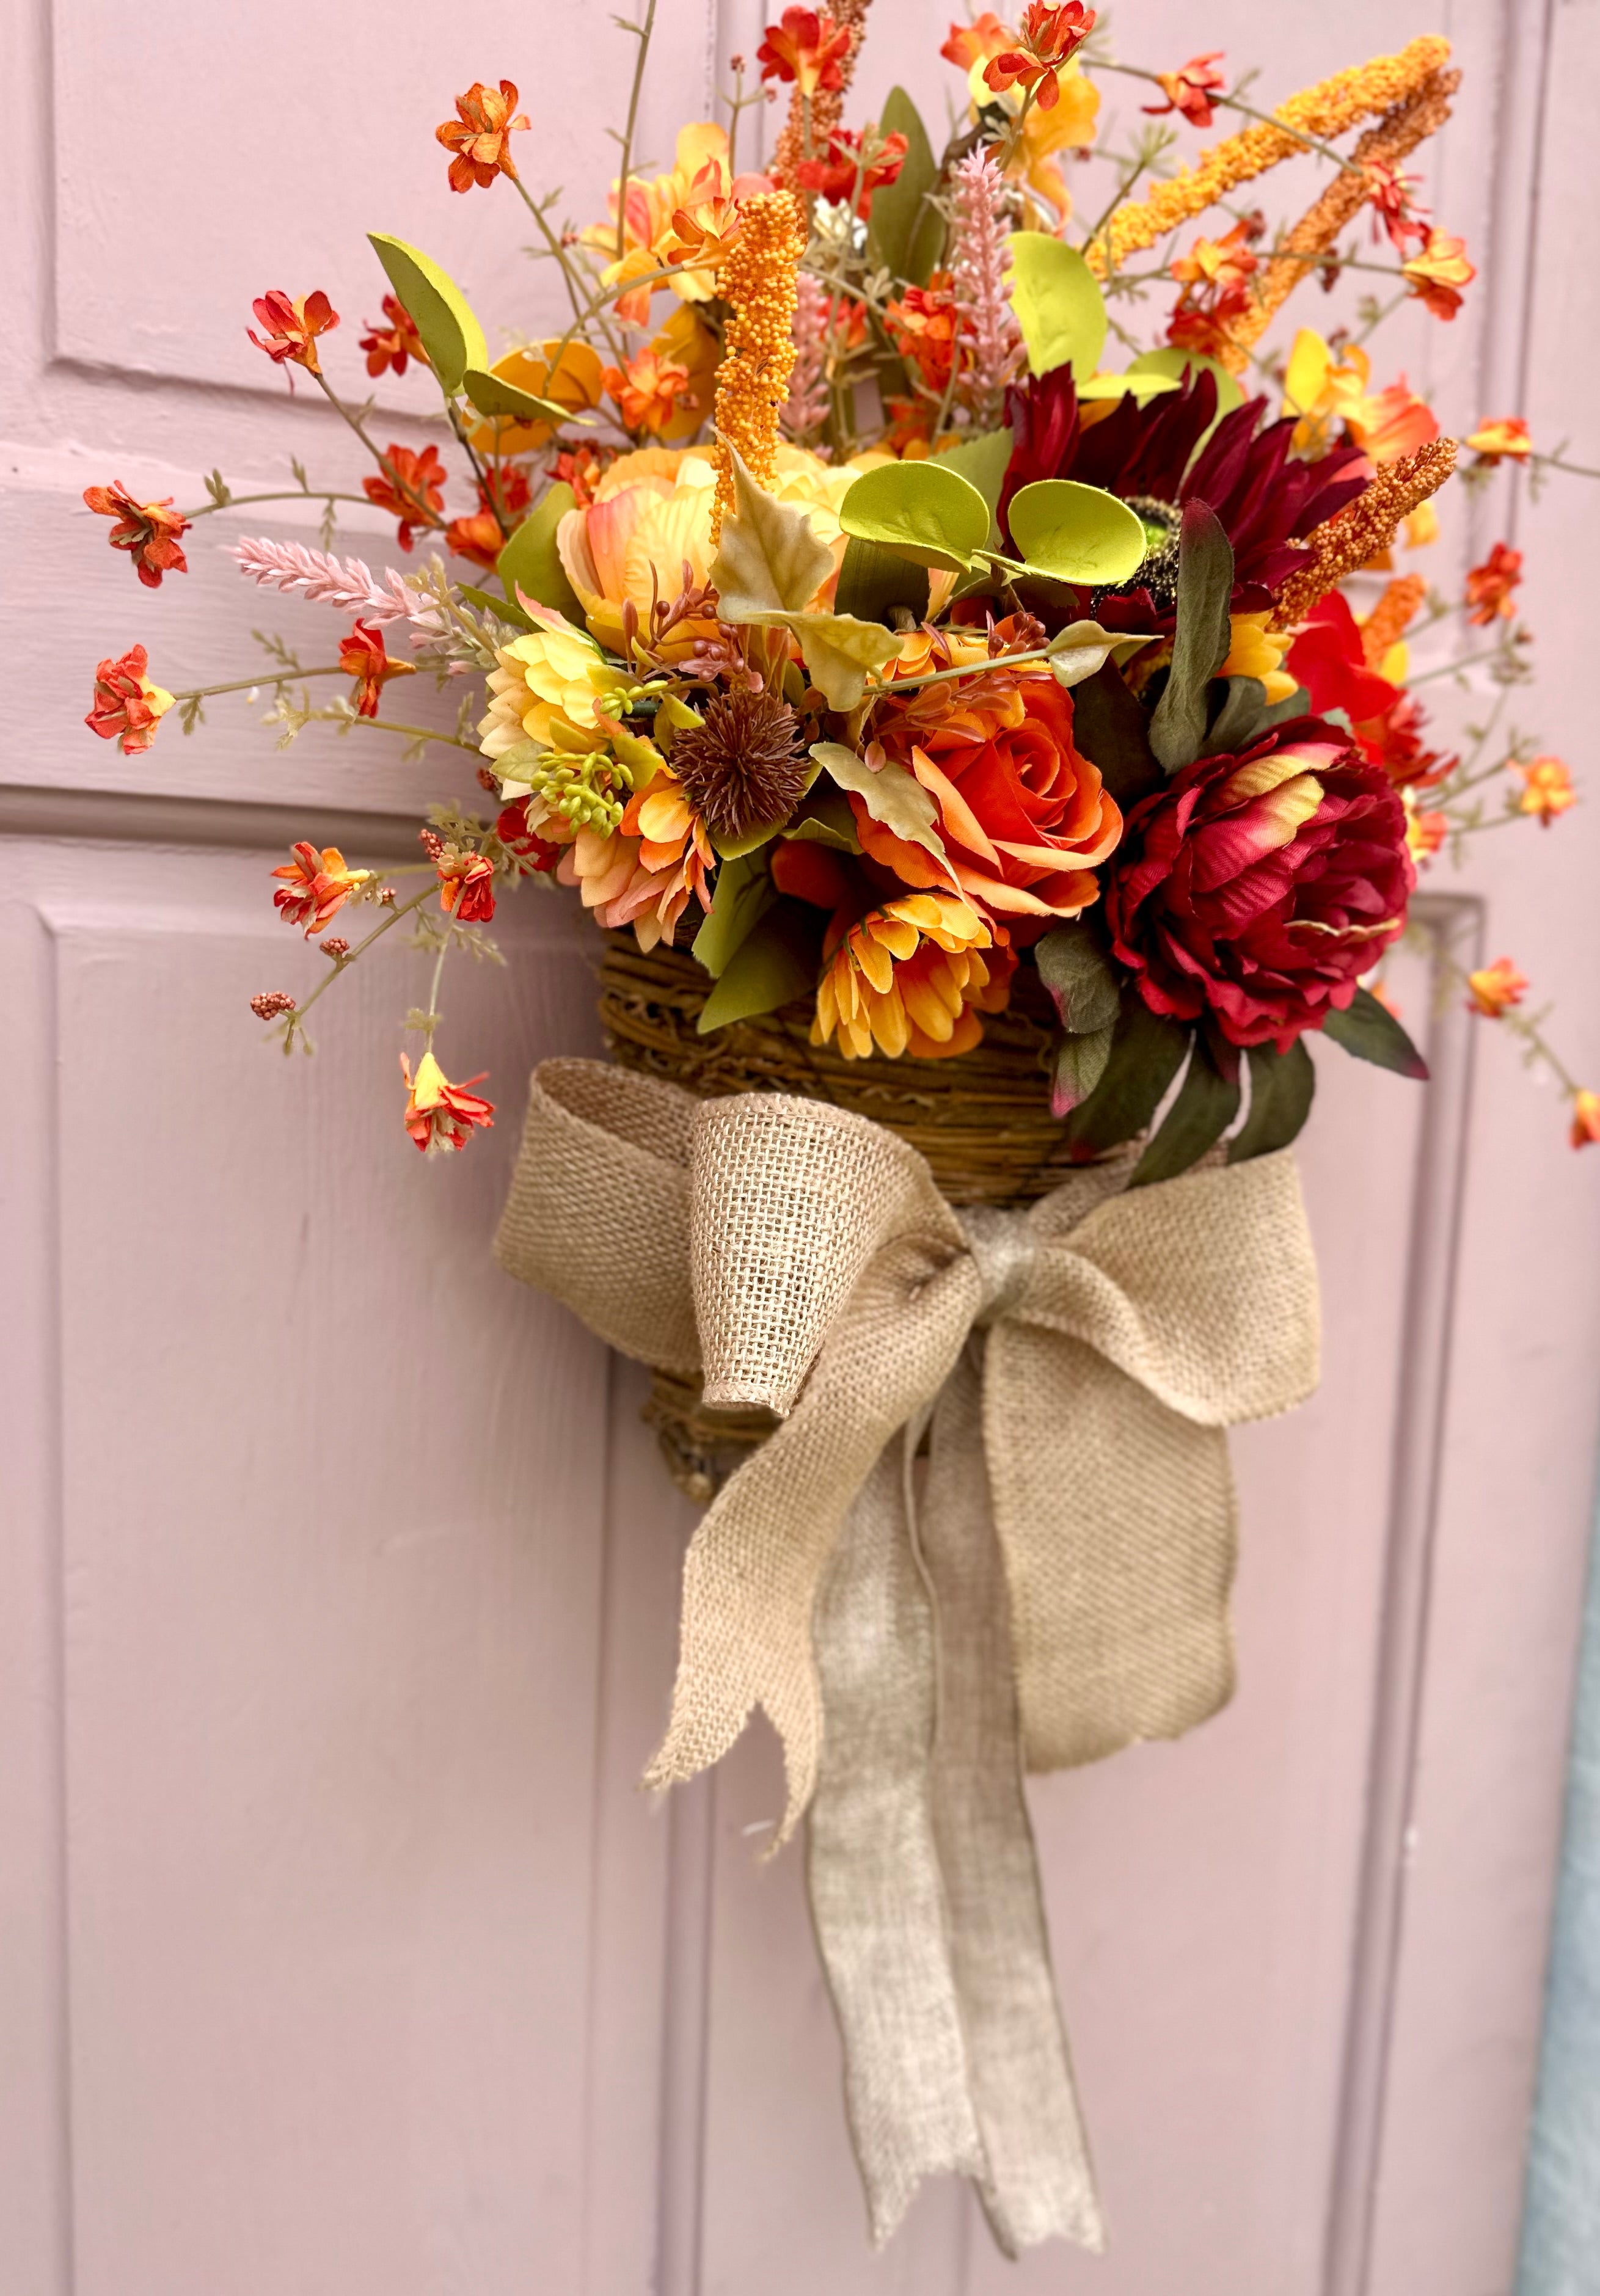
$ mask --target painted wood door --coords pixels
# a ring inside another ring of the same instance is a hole
[[[0,2286],[30,2296],[790,2296],[1100,2290],[1104,2296],[1489,2296],[1510,2283],[1592,1455],[1598,1184],[1508,1054],[1431,994],[1431,951],[1507,947],[1562,1003],[1572,1061],[1600,1078],[1592,804],[1551,840],[1497,840],[1494,876],[1436,874],[1399,989],[1436,1069],[1427,1095],[1328,1055],[1304,1166],[1326,1288],[1326,1382],[1313,1406],[1237,1443],[1244,1508],[1237,1702],[1202,1734],[1034,1788],[1058,1965],[1114,2237],[1104,2262],[1059,2251],[1003,2267],[957,2191],[931,2190],[886,2256],[870,2257],[841,2120],[838,2058],[792,1858],[754,1862],[777,1800],[774,1751],[760,1736],[661,1813],[632,1790],[665,1708],[685,1514],[638,1425],[638,1379],[488,1260],[523,1073],[544,1053],[595,1048],[590,944],[560,900],[524,900],[506,930],[507,971],[451,980],[453,1038],[491,1071],[501,1123],[460,1162],[423,1166],[398,1134],[393,1024],[414,958],[341,986],[310,1063],[264,1053],[243,1002],[286,972],[264,872],[296,835],[398,862],[436,774],[316,729],[279,754],[246,703],[217,703],[203,733],[123,761],[79,726],[93,660],[143,639],[172,685],[250,660],[252,622],[308,638],[316,614],[246,594],[215,547],[242,531],[313,537],[283,504],[197,529],[188,579],[144,594],[77,497],[108,477],[188,502],[214,463],[242,491],[275,486],[291,452],[344,487],[359,468],[324,409],[267,378],[242,333],[251,294],[324,284],[351,325],[379,290],[360,233],[385,226],[437,251],[485,307],[533,324],[550,292],[510,198],[451,200],[431,127],[470,78],[515,76],[536,121],[524,167],[579,217],[597,212],[627,45],[582,0],[492,1],[464,20],[399,3],[8,1],[4,350],[5,713],[0,747],[4,1365],[0,1387]],[[1450,426],[1514,409],[1589,448],[1599,234],[1586,137],[1600,37],[1588,0],[1278,10],[1129,0],[1116,28],[1127,50],[1164,62],[1218,45],[1274,94],[1427,28],[1450,32],[1471,78],[1429,183],[1485,275],[1453,328],[1418,320],[1407,352]],[[1539,729],[1581,767],[1592,508],[1579,494],[1517,505],[1493,493],[1456,514],[1441,582],[1501,532],[1530,545]],[[642,144],[657,159],[760,20],[749,1],[664,0]],[[863,98],[902,78],[941,121],[940,16],[915,0],[877,0]],[[404,382],[381,410],[417,438],[427,394]]]

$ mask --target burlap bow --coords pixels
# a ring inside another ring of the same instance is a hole
[[[1227,1603],[1235,1535],[1225,1427],[1291,1408],[1317,1378],[1317,1279],[1292,1160],[1287,1152],[1122,1193],[1128,1168],[1087,1168],[1026,1212],[952,1210],[920,1154],[875,1124],[827,1104],[776,1094],[697,1102],[676,1087],[595,1062],[559,1060],[539,1068],[496,1250],[509,1270],[562,1300],[623,1352],[675,1372],[702,1372],[708,1405],[769,1406],[783,1423],[711,1503],[685,1559],[680,1661],[669,1728],[648,1781],[669,1785],[718,1760],[760,1704],[782,1737],[789,1794],[779,1841],[810,1803],[812,1904],[846,2042],[848,2098],[876,2239],[888,2237],[923,2175],[953,2169],[972,2175],[1007,2252],[1058,2232],[1099,2246],[1100,2223],[1054,2000],[1020,1772],[1090,1761],[1135,1740],[1176,1735],[1217,1710],[1233,1685]]]

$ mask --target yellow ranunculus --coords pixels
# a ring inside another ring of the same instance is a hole
[[[497,650],[497,668],[488,675],[489,706],[479,726],[482,754],[497,758],[526,738],[570,750],[602,747],[605,736],[595,725],[595,696],[615,680],[595,644],[558,615],[545,609],[530,607],[539,627]]]

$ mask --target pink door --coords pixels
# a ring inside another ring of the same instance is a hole
[[[839,2062],[793,1857],[755,1863],[779,1798],[773,1746],[758,1736],[662,1813],[632,1790],[665,1708],[685,1513],[638,1423],[639,1380],[488,1259],[527,1069],[546,1053],[595,1048],[589,942],[562,899],[525,898],[505,935],[509,971],[453,980],[451,1021],[505,1111],[468,1157],[424,1166],[398,1135],[392,1016],[420,991],[373,973],[326,1000],[319,1059],[284,1068],[245,1009],[286,965],[265,873],[295,836],[403,860],[437,772],[316,728],[281,755],[242,697],[215,702],[203,732],[124,761],[78,726],[94,660],[144,640],[169,685],[249,670],[252,623],[308,639],[316,611],[247,592],[217,547],[244,532],[315,539],[314,513],[279,503],[205,522],[185,582],[143,593],[78,496],[109,477],[192,504],[215,463],[240,493],[276,488],[291,452],[337,488],[359,468],[325,410],[268,378],[242,332],[252,294],[322,284],[352,322],[378,307],[369,226],[420,241],[519,328],[551,309],[519,207],[450,198],[431,130],[459,86],[509,74],[536,118],[523,167],[579,220],[597,211],[628,47],[594,6],[248,5],[13,0],[4,12],[5,179],[6,729],[0,754],[4,1359],[0,1390],[0,2286],[21,2296],[839,2296],[1083,2289],[1109,2296],[1485,2296],[1511,2277],[1594,1447],[1600,1180],[1501,1044],[1432,992],[1439,949],[1509,951],[1561,1008],[1573,1066],[1600,1079],[1600,810],[1494,843],[1492,880],[1436,870],[1398,988],[1435,1068],[1428,1095],[1328,1054],[1303,1160],[1326,1290],[1326,1381],[1311,1407],[1238,1439],[1245,1518],[1237,1702],[1205,1731],[1035,1788],[1057,1962],[1113,2235],[1106,2261],[1055,2250],[1005,2267],[957,2191],[926,2192],[896,2245],[873,2259],[842,2128]],[[1512,410],[1591,462],[1600,246],[1588,119],[1600,56],[1595,11],[1352,0],[1338,12],[1128,0],[1115,24],[1125,52],[1166,66],[1204,45],[1262,62],[1261,100],[1445,22],[1470,78],[1428,189],[1484,275],[1454,326],[1417,319],[1411,368],[1452,429]],[[1529,547],[1540,687],[1519,717],[1586,766],[1594,512],[1577,489],[1515,508],[1497,492],[1455,504],[1437,578],[1503,535]],[[641,140],[654,160],[761,20],[750,0],[665,0]],[[916,0],[876,0],[861,97],[905,78],[937,127],[955,91]],[[378,418],[422,440],[415,378],[391,388]],[[381,562],[384,533],[343,511],[347,545]]]

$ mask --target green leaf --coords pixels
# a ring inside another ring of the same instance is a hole
[[[1087,1158],[1118,1145],[1145,1130],[1182,1062],[1190,1041],[1188,1030],[1150,1012],[1134,989],[1126,994],[1108,1065],[1095,1090],[1068,1119],[1068,1137],[1074,1151]]]
[[[524,422],[542,422],[554,425],[587,422],[589,418],[478,368],[467,368],[463,380],[465,397],[477,411],[491,420],[513,420]]]
[[[904,89],[896,86],[886,101],[878,127],[882,136],[899,133],[907,137],[907,150],[896,182],[880,188],[873,196],[867,242],[868,267],[881,267],[912,283],[924,286],[944,251],[947,221],[930,196],[939,182],[939,168],[916,107]]]
[[[1081,920],[1053,929],[1036,944],[1034,954],[1038,971],[1053,1000],[1063,1029],[1072,1035],[1087,1034],[1113,1027],[1119,1016],[1120,994],[1118,978],[1091,928]]]
[[[461,390],[467,370],[486,371],[490,364],[482,327],[449,275],[420,250],[390,234],[373,233],[367,235],[399,300],[415,325],[442,390],[452,398]]]
[[[1298,1136],[1310,1111],[1316,1084],[1315,1066],[1302,1038],[1296,1039],[1287,1054],[1280,1054],[1270,1046],[1250,1048],[1247,1055],[1251,1078],[1251,1100],[1245,1122],[1228,1144],[1227,1160],[1230,1165],[1286,1147]]]
[[[1250,746],[1276,725],[1310,713],[1309,694],[1301,688],[1278,703],[1267,704],[1263,683],[1254,678],[1235,676],[1227,678],[1226,698],[1210,727],[1200,754],[1205,756],[1233,754]]]
[[[523,630],[532,630],[536,626],[532,618],[513,600],[494,594],[477,586],[463,583],[455,586],[460,596],[482,611],[494,614],[498,619],[516,626]]]
[[[1218,395],[1216,421],[1244,402],[1244,392],[1237,379],[1213,357],[1176,347],[1163,347],[1139,354],[1128,364],[1129,377],[1151,376],[1180,381],[1187,370],[1210,372],[1215,379]]]
[[[1081,620],[1071,623],[1048,642],[1050,668],[1063,687],[1071,688],[1095,676],[1109,660],[1119,662],[1153,642],[1149,636],[1107,633],[1094,620]]]
[[[940,467],[953,469],[981,494],[990,510],[990,527],[987,546],[997,549],[1001,546],[997,508],[1014,445],[1013,435],[1008,427],[963,439],[931,459]]]
[[[818,842],[834,849],[858,855],[862,849],[854,816],[844,791],[831,783],[821,791],[814,791],[808,800],[806,811],[791,821],[784,832],[788,839]]]
[[[1052,1114],[1059,1119],[1067,1117],[1093,1094],[1106,1071],[1115,1035],[1114,1024],[1110,1024],[1080,1035],[1065,1035],[1059,1039],[1055,1051],[1051,1098]]]
[[[1073,691],[1074,739],[1079,751],[1095,765],[1109,792],[1124,809],[1161,785],[1162,775],[1149,746],[1147,713],[1111,660]]]
[[[702,1008],[696,1022],[697,1032],[703,1035],[732,1022],[771,1012],[814,990],[818,973],[820,914],[813,925],[801,905],[784,902],[759,921],[732,956]]]
[[[899,637],[876,621],[864,621],[846,613],[791,613],[781,618],[798,639],[812,683],[821,691],[830,709],[847,713],[856,708],[864,695],[868,670],[877,671],[899,655]],[[778,617],[757,616],[756,620],[777,620]]]
[[[1076,394],[1080,404],[1106,401],[1131,395],[1142,406],[1153,398],[1180,388],[1177,379],[1164,374],[1136,372],[1131,370],[1122,374],[1095,374],[1076,383]]]
[[[1240,1085],[1222,1076],[1202,1038],[1196,1040],[1186,1078],[1169,1111],[1141,1155],[1128,1183],[1130,1188],[1168,1180],[1190,1168],[1219,1138],[1237,1112],[1241,1097]]]
[[[923,847],[948,871],[948,858],[937,826],[937,809],[933,798],[907,769],[889,760],[875,771],[852,750],[840,743],[824,742],[813,745],[809,754],[819,761],[840,787],[861,798],[870,816],[902,840]]]
[[[990,524],[990,506],[977,488],[949,466],[931,461],[882,463],[857,478],[844,496],[839,514],[844,532],[877,545],[917,564],[957,570],[970,569],[973,553],[986,545]]]
[[[719,977],[758,922],[777,898],[764,857],[759,854],[724,860],[718,871],[713,890],[711,910],[699,930],[691,948],[693,955],[713,978]]]
[[[930,586],[927,569],[913,564],[891,552],[857,537],[850,537],[847,545],[835,591],[835,611],[891,627],[894,609],[903,609],[919,624],[926,616],[930,601]]]
[[[1199,754],[1208,731],[1208,686],[1229,652],[1231,639],[1229,609],[1234,577],[1234,554],[1219,520],[1207,504],[1193,498],[1184,506],[1179,545],[1176,630],[1171,670],[1151,720],[1150,744],[1156,758],[1169,775],[1193,762]]]
[[[753,479],[736,450],[730,445],[734,491],[734,512],[723,520],[719,549],[709,572],[726,621],[751,621],[766,613],[802,611],[833,571],[833,552],[813,531],[807,512],[777,501]]]
[[[1121,581],[1136,571],[1150,546],[1144,523],[1128,505],[1107,490],[1071,480],[1048,479],[1024,487],[1012,498],[1006,516],[1013,542],[1031,570],[1077,586],[1099,586]]]
[[[1425,1062],[1403,1027],[1379,1000],[1365,988],[1358,988],[1353,1003],[1344,1011],[1329,1010],[1323,1024],[1323,1032],[1353,1056],[1418,1080],[1426,1080],[1430,1073]]]
[[[563,481],[551,485],[529,515],[506,541],[496,562],[496,572],[510,599],[514,599],[519,589],[529,598],[564,615],[581,628],[584,618],[582,606],[562,563],[556,545],[556,529],[562,518],[577,504],[574,490]]]
[[[1106,337],[1107,321],[1102,290],[1081,254],[1046,233],[1014,232],[1007,243],[1012,264],[1011,301],[1027,348],[1031,373],[1039,376],[1064,365],[1071,365],[1075,377],[1087,381],[1095,372]]]

